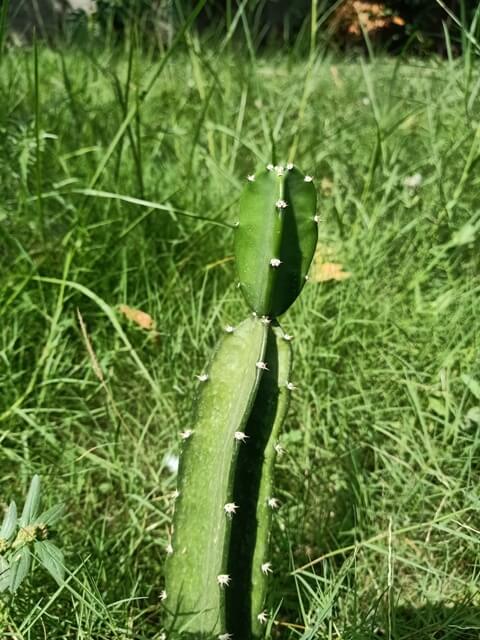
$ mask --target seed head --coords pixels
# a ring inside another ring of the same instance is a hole
[[[275,268],[279,267],[282,263],[282,261],[278,258],[272,258],[270,261],[270,266]]]
[[[255,175],[253,174],[247,176],[247,180],[250,182],[254,182],[255,180]]]
[[[217,583],[222,587],[227,586],[229,585],[231,581],[231,577],[227,574],[221,574],[217,576]]]
[[[288,163],[286,166],[287,170],[289,170],[289,171],[293,169],[294,167],[293,163]]]
[[[236,328],[231,325],[226,325],[224,328],[224,330],[225,332],[230,334],[234,332]]]
[[[177,489],[173,491],[172,496],[174,500],[178,498],[180,495],[180,491]]]
[[[273,171],[274,167],[273,164],[270,163],[269,165],[268,163],[266,167],[268,171]]]
[[[287,207],[288,205],[286,201],[282,199],[280,199],[276,201],[275,206],[279,209],[283,209]]]
[[[206,382],[209,378],[208,374],[204,373],[198,375],[196,375],[196,378],[201,382]]]
[[[247,441],[245,440],[250,436],[247,436],[244,432],[238,431],[237,430],[234,434],[234,439],[243,443]]]
[[[267,499],[267,504],[270,508],[274,509],[278,509],[280,505],[280,504],[278,499],[274,497],[271,497]]]
[[[286,386],[289,391],[293,391],[296,390],[297,387],[291,382],[286,381]]]
[[[267,574],[272,573],[271,563],[270,562],[266,562],[261,565],[261,570],[264,575],[269,575]]]
[[[167,592],[164,590],[162,590],[159,597],[161,601],[163,601],[167,599]]]
[[[173,547],[171,543],[168,543],[165,549],[167,554],[169,555],[173,554]]]
[[[181,432],[180,433],[180,437],[182,440],[186,440],[190,438],[194,432],[193,430],[189,429],[186,430]]]
[[[314,222],[318,224],[320,221],[320,217],[317,215],[316,214],[313,218]]]
[[[309,175],[306,175],[304,179],[304,182],[311,182],[313,181],[313,177]]]
[[[266,624],[268,617],[267,612],[263,611],[261,613],[257,615],[257,620],[262,624]]]
[[[262,324],[266,325],[270,325],[271,321],[271,319],[267,316],[262,316],[260,320]]]
[[[228,503],[224,505],[224,510],[226,514],[230,516],[233,514],[235,514],[239,506],[234,503]]]
[[[283,165],[276,165],[275,167],[275,171],[278,177],[279,176],[283,176],[285,172],[285,169]]]
[[[259,369],[264,370],[268,370],[268,368],[267,363],[260,361],[256,363],[256,367]]]
[[[231,640],[233,637],[233,635],[229,633],[223,633],[225,634],[221,634],[218,636],[218,640]]]
[[[293,338],[293,336],[285,333],[286,334],[282,334],[284,335],[282,336],[285,341],[291,341]]]

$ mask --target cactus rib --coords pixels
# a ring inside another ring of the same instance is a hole
[[[234,498],[242,507],[232,524],[229,572],[232,576],[232,586],[227,596],[227,625],[233,632],[234,637],[240,640],[261,637],[263,629],[261,621],[265,603],[268,578],[271,568],[269,560],[269,534],[271,526],[272,508],[270,503],[273,488],[274,464],[277,452],[275,446],[288,409],[290,392],[286,386],[290,376],[292,356],[291,344],[284,340],[284,333],[278,325],[273,325],[269,330],[265,359],[269,362],[269,371],[263,375],[245,431],[249,439],[249,446],[240,450],[237,462]]]

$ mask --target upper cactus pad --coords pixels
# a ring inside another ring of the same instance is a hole
[[[296,299],[302,290],[315,250],[318,234],[316,212],[316,191],[310,177],[303,174],[296,168],[276,167],[250,177],[241,197],[239,223],[235,233],[235,251],[237,270],[242,290],[248,304],[257,314],[274,318],[284,313]]]

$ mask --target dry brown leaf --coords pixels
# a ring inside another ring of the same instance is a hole
[[[336,251],[334,247],[321,243],[319,243],[316,249],[314,259],[314,266],[319,265],[324,262],[331,261],[335,259],[334,257],[336,253]]]
[[[313,282],[342,281],[351,277],[351,272],[344,271],[342,263],[328,262],[314,264],[310,278]]]
[[[131,307],[127,305],[121,304],[118,308],[120,312],[129,320],[133,322],[143,329],[147,330],[151,330],[155,329],[155,322],[151,316],[145,312]]]

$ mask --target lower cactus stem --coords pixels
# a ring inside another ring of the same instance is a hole
[[[257,368],[256,363],[263,360],[269,328],[256,318],[249,318],[236,328],[235,332],[224,335],[212,361],[208,374],[208,380],[203,383],[197,405],[195,424],[184,441],[179,474],[179,496],[176,502],[171,550],[166,563],[166,593],[165,606],[171,631],[178,632],[181,638],[189,637],[210,639],[225,632],[225,593],[231,589],[232,578],[228,572],[229,537],[231,524],[243,509],[243,505],[233,501],[233,486],[238,450],[251,444],[239,441],[237,434],[244,434],[245,428],[263,371]]]
[[[253,408],[245,429],[249,445],[240,449],[236,468],[233,500],[243,506],[232,523],[228,572],[232,577],[232,585],[227,594],[227,625],[236,640],[249,640],[263,636],[265,617],[264,611],[268,579],[271,568],[269,560],[269,539],[273,509],[279,504],[272,496],[273,490],[274,463],[277,454],[276,445],[280,430],[287,412],[290,393],[287,386],[290,375],[292,357],[290,344],[283,339],[283,333],[279,326],[272,326],[269,331],[265,358],[270,368],[262,377]]]

